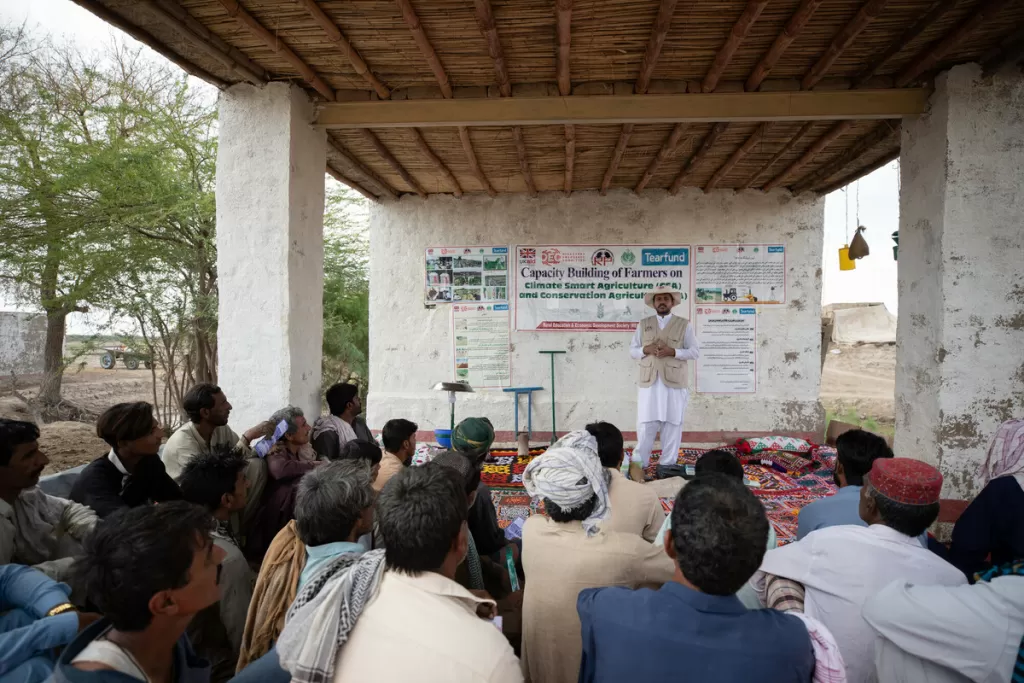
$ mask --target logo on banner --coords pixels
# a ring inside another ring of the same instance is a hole
[[[785,253],[785,247],[783,246],[768,246],[768,253]]]
[[[641,253],[641,264],[647,266],[689,266],[689,248],[666,248],[664,249],[643,249]]]
[[[562,262],[562,258],[560,250],[556,249],[544,249],[541,253],[541,260],[544,265],[556,265]]]
[[[593,266],[606,266],[613,265],[615,260],[614,256],[610,250],[606,249],[599,249],[593,253],[591,260]]]
[[[519,258],[522,263],[529,265],[534,265],[536,262],[536,248],[519,248]]]
[[[628,249],[622,253],[621,260],[623,265],[630,266],[634,264],[636,260],[635,254]]]
[[[741,246],[737,248],[737,252],[739,253],[743,253],[745,252],[745,248]],[[756,247],[755,249],[755,253],[757,251]]]

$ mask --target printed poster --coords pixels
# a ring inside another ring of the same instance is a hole
[[[654,313],[643,302],[644,294],[658,286],[669,286],[682,293],[682,304],[675,309],[678,314],[689,317],[690,287],[690,247],[680,245],[520,245],[515,248],[515,329],[521,331],[610,331],[633,332],[641,318]]]
[[[786,257],[784,244],[731,244],[727,245],[697,245],[695,256],[695,305],[710,303],[736,303],[746,306],[753,305],[784,304],[786,300]]]
[[[484,303],[505,303],[508,299],[508,246],[486,246],[482,247],[429,247],[425,253],[425,303],[477,302]]]
[[[457,381],[468,382],[473,389],[511,387],[511,365],[509,315],[509,304],[453,304],[452,309],[452,318],[454,349],[455,377]]]
[[[756,328],[757,309],[753,307],[704,306],[696,305],[696,334],[700,347],[700,355],[696,362],[696,392],[703,393],[736,394],[756,393],[757,383],[757,351]]]

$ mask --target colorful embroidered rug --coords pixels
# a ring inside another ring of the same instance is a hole
[[[756,456],[741,456],[746,476],[760,486],[751,488],[765,506],[768,517],[776,532],[780,546],[796,539],[797,515],[804,506],[820,498],[834,494],[836,490],[832,477],[835,455],[834,448],[819,447],[807,458],[784,453],[760,454]],[[512,451],[493,452],[485,463],[482,478],[491,488],[500,527],[504,528],[517,518],[533,514],[538,510],[522,487],[522,472],[531,459],[544,451],[535,448],[529,456],[519,457]],[[678,463],[693,464],[707,449],[681,449]],[[658,458],[652,456],[652,461],[647,470],[648,478],[653,478]],[[671,511],[672,500],[662,499],[665,512]],[[722,448],[735,453],[735,448]]]

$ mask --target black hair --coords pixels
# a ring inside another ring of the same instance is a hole
[[[124,441],[130,441],[144,437],[150,434],[156,425],[156,420],[153,414],[153,406],[146,402],[127,402],[117,404],[109,408],[101,414],[97,422],[97,435],[113,448],[116,448],[118,443]]]
[[[30,422],[0,418],[0,466],[8,466],[13,455],[15,446],[37,441],[40,435],[38,427]]]
[[[215,396],[223,391],[221,388],[211,383],[199,383],[192,386],[184,396],[182,407],[192,423],[197,423],[201,422],[201,409],[212,409],[215,404]]]
[[[723,474],[743,481],[744,474],[743,466],[738,458],[732,453],[719,449],[715,449],[705,453],[698,458],[694,468],[695,476],[700,476],[713,473]]]
[[[564,523],[574,521],[582,521],[588,518],[593,511],[597,503],[597,496],[595,495],[572,510],[567,510],[560,507],[548,498],[544,498],[544,503],[545,513],[554,521],[558,523]]]
[[[308,472],[300,479],[296,487],[294,514],[297,535],[307,546],[319,546],[327,543],[347,541],[364,512],[374,504],[376,493],[372,487],[371,468],[365,461],[351,459],[327,463]]]
[[[760,566],[764,556],[769,532],[769,523],[762,505],[743,483],[727,475],[712,473],[696,478],[679,491],[671,515],[671,533],[678,566],[686,579],[704,593],[723,596],[735,594]]]
[[[84,553],[72,566],[73,578],[117,630],[131,632],[144,630],[153,619],[148,602],[159,591],[178,589],[188,584],[195,552],[209,540],[216,523],[209,511],[185,501],[170,501],[161,504],[122,509],[101,520],[84,544]]]
[[[432,462],[423,466],[406,468],[390,479],[379,496],[376,511],[377,525],[386,543],[385,558],[388,569],[414,575],[429,571],[436,571],[443,563],[468,516],[468,509],[463,479],[455,471]]]
[[[623,450],[624,442],[622,432],[614,425],[607,422],[597,422],[586,425],[586,431],[597,439],[598,453],[602,466],[609,468],[617,468],[621,464],[624,454]]]
[[[337,460],[362,460],[367,462],[371,467],[379,463],[382,459],[382,450],[376,443],[366,440],[356,439],[347,442],[341,447]]]
[[[358,386],[348,383],[338,383],[331,386],[327,391],[325,395],[326,400],[330,413],[334,415],[341,415],[347,407],[358,395]]]
[[[464,482],[464,489],[467,496],[471,495],[477,489],[481,479],[481,470],[476,459],[456,450],[449,450],[434,457],[432,461],[439,465],[456,471]]]
[[[836,444],[838,462],[842,464],[847,484],[855,486],[862,486],[864,482],[864,476],[870,471],[875,460],[882,458],[894,458],[894,453],[882,437],[859,428],[842,433],[837,439]]]
[[[385,449],[389,452],[394,453],[401,449],[402,443],[414,435],[418,429],[418,425],[408,420],[398,418],[390,420],[384,424],[381,433],[381,438]]]
[[[887,526],[910,537],[918,537],[928,529],[937,519],[940,509],[940,502],[923,505],[913,505],[901,503],[890,499],[871,487],[870,494],[873,498],[883,522]]]
[[[213,447],[210,453],[202,453],[195,456],[187,462],[178,478],[178,483],[185,500],[205,507],[212,512],[219,508],[223,496],[234,492],[239,472],[244,471],[247,466],[247,460],[240,449],[226,444]]]

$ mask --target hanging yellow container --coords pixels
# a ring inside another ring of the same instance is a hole
[[[845,246],[839,249],[839,266],[841,271],[845,271],[854,270],[856,267],[855,261],[849,257],[849,245],[843,245]]]

